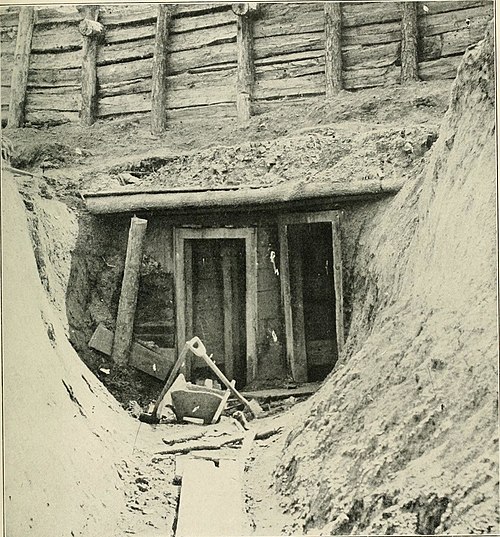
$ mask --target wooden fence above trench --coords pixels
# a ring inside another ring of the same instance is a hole
[[[95,10],[96,19],[103,27],[103,38],[81,36],[80,23],[88,14],[74,6],[33,8],[3,7],[0,11],[2,121],[14,126],[25,124],[54,124],[80,121],[89,96],[82,99],[82,86],[95,84],[92,119],[151,112],[151,91],[154,80],[154,65],[160,50],[166,55],[167,75],[160,82],[165,88],[165,105],[157,111],[169,120],[216,116],[241,119],[240,108],[248,107],[248,114],[279,106],[286,101],[325,95],[333,99],[327,88],[353,90],[401,83],[402,65],[414,54],[416,78],[424,81],[454,78],[460,59],[467,47],[480,40],[493,13],[493,2],[485,0],[413,2],[415,29],[405,23],[400,2],[344,2],[332,8],[323,3],[260,3],[255,11],[247,11],[249,4],[179,4],[170,6],[164,49],[158,48],[157,34],[159,6],[154,4],[104,5]],[[22,10],[34,9],[31,23]],[[14,110],[9,111],[9,102],[18,107],[16,124]],[[414,35],[414,53],[411,31]]]

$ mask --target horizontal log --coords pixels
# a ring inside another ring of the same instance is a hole
[[[470,27],[483,28],[485,29],[488,22],[493,16],[493,9],[487,6],[478,7],[423,16],[418,21],[419,33],[421,37],[431,36],[462,29],[467,29],[466,20],[469,19],[470,23]]]
[[[155,43],[153,38],[108,45],[104,44],[98,47],[97,52],[97,66],[104,65],[153,57],[154,47]]]
[[[68,86],[81,86],[81,67],[68,69],[42,69],[40,70],[30,69],[28,76],[28,88],[41,87]]]
[[[25,124],[51,126],[55,126],[67,123],[77,123],[79,120],[79,112],[66,112],[50,110],[28,110],[26,111]]]
[[[167,113],[167,119],[171,122],[185,123],[188,122],[198,122],[202,121],[211,123],[217,121],[236,120],[236,107],[234,103],[228,103],[226,104],[222,104],[206,106],[192,107],[168,110]]]
[[[205,28],[186,33],[181,33],[172,35],[169,41],[169,51],[174,52],[186,50],[198,49],[209,46],[236,41],[236,19],[233,24],[228,24],[212,28]]]
[[[324,58],[324,50],[318,49],[319,50],[305,51],[296,53],[271,56],[255,60],[256,73],[257,72],[266,66],[276,66],[278,69],[281,65],[286,66],[286,64],[304,60],[313,59]]]
[[[301,59],[284,63],[263,65],[256,68],[256,81],[264,80],[275,79],[295,78],[315,74],[324,73],[325,65],[324,53],[316,57]]]
[[[13,27],[17,28],[19,17],[19,7],[15,6],[0,6],[0,13],[1,23],[2,29]]]
[[[122,43],[146,38],[150,38],[154,39],[156,32],[156,22],[148,22],[140,25],[128,26],[121,26],[106,28],[104,39],[104,44]]]
[[[87,208],[92,214],[107,214],[133,212],[144,210],[168,210],[184,212],[194,210],[237,210],[242,207],[264,208],[271,205],[318,199],[346,201],[353,196],[365,196],[374,197],[398,192],[405,183],[401,178],[397,180],[360,180],[348,182],[301,183],[287,183],[265,188],[234,188],[230,187],[226,190],[176,190],[138,191],[134,192],[123,190],[83,194]]]
[[[370,24],[345,28],[342,31],[342,42],[343,46],[363,45],[372,45],[388,43],[401,40],[401,25],[399,21],[394,21],[394,22]]]
[[[32,53],[30,57],[30,70],[33,69],[41,70],[46,69],[73,69],[81,66],[82,60],[82,54],[81,50],[76,50],[74,51],[43,53]]]
[[[117,63],[97,67],[97,77],[100,85],[111,84],[124,81],[152,77],[152,58],[148,58],[143,60],[139,60],[122,63]]]
[[[484,36],[485,28],[479,28],[475,26],[469,29],[464,29],[435,36],[424,37],[422,40],[422,51],[420,57],[421,61],[425,61],[437,59],[443,56],[450,56],[464,53],[467,47],[478,42]]]
[[[398,7],[392,2],[357,3],[345,2],[342,5],[342,24],[343,28],[373,24],[387,23],[389,22],[400,21],[401,17]]]
[[[56,8],[44,8],[37,10],[36,25],[42,26],[63,23],[74,23],[78,24],[82,18],[82,16],[74,6],[59,6]]]
[[[66,24],[60,24],[54,27],[43,28],[35,25],[32,41],[32,52],[55,52],[76,50],[82,48],[82,37],[78,30],[77,24],[70,25]]]
[[[218,27],[227,24],[234,24],[236,21],[236,17],[230,8],[224,11],[218,11],[196,16],[190,16],[174,17],[172,21],[172,26],[171,30],[172,34],[197,30],[203,28]]]
[[[400,74],[400,69],[392,64],[391,66],[379,68],[353,70],[349,71],[343,71],[342,77],[343,79],[343,87],[347,90],[353,90],[376,87],[389,85],[393,85],[399,82]]]
[[[310,32],[322,32],[324,29],[324,16],[323,5],[320,3],[310,3],[306,4],[288,3],[281,4],[273,3],[268,4],[262,3],[259,8],[260,11],[259,16],[254,25],[254,38],[260,38],[281,35]]]
[[[211,3],[200,4],[190,3],[177,3],[175,12],[174,17],[198,16],[217,11],[231,11],[231,4]]]
[[[347,48],[343,49],[342,54],[342,63],[345,70],[362,68],[367,69],[371,68],[384,67],[393,64],[399,59],[400,53],[400,42],[394,42],[381,45],[376,45],[372,46]]]
[[[97,116],[100,117],[140,112],[149,112],[151,109],[151,96],[150,92],[146,92],[142,93],[136,93],[128,95],[118,95],[99,99]]]
[[[99,14],[99,20],[105,27],[109,27],[130,24],[143,23],[147,21],[152,21],[156,22],[157,12],[156,5],[152,4],[117,4],[113,5],[102,5]]]
[[[284,97],[323,94],[325,91],[325,77],[323,72],[315,75],[303,76],[296,78],[292,78],[259,80],[255,82],[254,93],[255,100],[264,99],[272,99]]]
[[[26,106],[27,110],[53,110],[65,112],[78,112],[81,107],[81,93],[72,92],[59,93],[51,91],[46,93],[36,93],[28,92],[26,99]]]
[[[493,1],[483,0],[471,0],[449,1],[442,1],[434,0],[430,2],[417,2],[418,16],[421,17],[439,13],[444,13],[450,11],[455,11],[461,9],[466,9],[474,7],[478,7],[492,5]],[[426,10],[424,10],[424,5],[426,6]]]
[[[268,37],[266,38],[256,38],[254,41],[254,56],[256,60],[267,57],[290,53],[295,53],[303,51],[317,50],[324,49],[324,32],[315,32],[313,33],[307,33]]]
[[[419,64],[419,76],[422,80],[427,81],[447,79],[452,79],[456,77],[458,67],[462,59],[462,55],[451,56],[431,61],[421,62]]]
[[[118,95],[126,95],[136,93],[144,93],[150,91],[152,82],[151,77],[145,78],[105,84],[100,85],[98,94],[100,98]]]

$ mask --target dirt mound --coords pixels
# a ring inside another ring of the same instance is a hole
[[[381,204],[374,219],[360,234],[354,261],[353,286],[355,292],[351,326],[343,363],[335,369],[321,390],[302,407],[283,446],[282,460],[275,473],[277,489],[285,496],[284,510],[294,513],[294,532],[313,531],[326,535],[367,533],[386,534],[483,533],[498,532],[498,450],[496,277],[495,92],[493,31],[491,27],[484,42],[466,53],[452,92],[450,107],[424,173],[409,184],[390,202]]]
[[[3,270],[3,341],[5,461],[5,513],[7,534],[13,537],[60,535],[115,535],[117,521],[124,503],[118,465],[124,454],[129,454],[135,430],[133,423],[95,377],[83,364],[67,340],[61,314],[64,308],[62,288],[69,272],[64,267],[64,251],[56,264],[45,267],[45,290],[41,284],[27,224],[24,207],[13,180],[5,173],[3,178],[2,201],[4,263]],[[54,219],[45,218],[42,225],[50,227],[56,219],[69,217],[50,206],[48,210]],[[46,289],[52,290],[53,303],[48,301]]]

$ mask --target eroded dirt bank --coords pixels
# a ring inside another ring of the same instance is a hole
[[[491,27],[484,42],[466,54],[451,94],[450,106],[425,172],[396,196],[387,208],[382,208],[360,237],[355,266],[352,323],[344,359],[313,398],[301,406],[289,420],[294,424],[280,444],[256,461],[255,479],[265,481],[273,469],[274,489],[282,495],[279,510],[290,516],[284,531],[317,534],[416,534],[498,533],[498,376],[496,304],[496,217],[494,75],[493,31]],[[256,506],[256,520],[270,518],[262,501]]]

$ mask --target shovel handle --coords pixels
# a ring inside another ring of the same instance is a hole
[[[212,371],[213,371],[228,390],[242,403],[253,413],[250,403],[241,395],[220,370],[207,354],[205,347],[199,338],[195,336],[190,340],[186,344],[193,353],[204,360]]]

